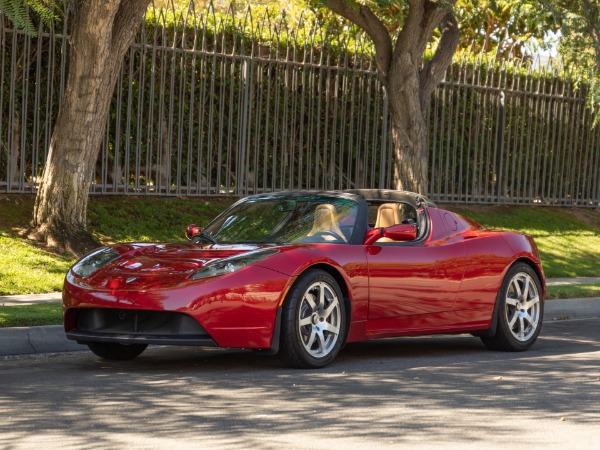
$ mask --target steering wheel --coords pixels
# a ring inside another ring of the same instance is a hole
[[[326,236],[330,236],[334,238],[337,242],[341,242],[346,243],[346,240],[341,236],[335,232],[330,230],[326,230],[324,231],[320,231],[314,234],[313,236],[321,237]],[[325,241],[328,242],[330,241]]]

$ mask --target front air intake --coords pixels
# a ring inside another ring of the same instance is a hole
[[[148,336],[178,336],[187,335],[208,336],[203,327],[195,320],[186,314],[175,312],[117,309],[93,308],[89,309],[80,309],[77,316],[77,330],[81,332],[108,333],[137,334]]]

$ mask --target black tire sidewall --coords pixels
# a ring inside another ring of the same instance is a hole
[[[528,265],[524,263],[517,263],[509,269],[503,281],[502,287],[499,292],[500,298],[498,304],[498,328],[497,333],[502,333],[508,344],[516,351],[523,351],[529,349],[537,339],[541,330],[543,321],[544,305],[541,282],[537,273]],[[540,300],[540,315],[537,327],[534,334],[526,341],[520,341],[514,337],[510,329],[506,312],[506,297],[511,280],[519,273],[526,273],[532,278],[536,286]]]
[[[140,355],[148,346],[145,344],[136,344],[128,345],[117,343],[93,342],[88,342],[87,344],[91,351],[98,356],[104,359],[111,360],[121,360],[121,361],[133,359]]]
[[[302,274],[290,290],[283,305],[281,338],[283,345],[279,352],[286,352],[288,355],[281,355],[287,364],[295,367],[312,368],[319,368],[330,364],[335,358],[344,344],[348,330],[346,315],[345,301],[337,281],[325,271],[317,269],[312,269]],[[301,301],[307,289],[315,282],[324,282],[328,284],[337,296],[341,311],[340,330],[337,341],[331,352],[323,358],[315,358],[306,351],[299,334],[300,309]]]

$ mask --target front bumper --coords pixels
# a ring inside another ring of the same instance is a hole
[[[265,349],[272,347],[278,306],[290,280],[289,276],[258,266],[250,266],[239,271],[217,278],[141,290],[99,289],[85,284],[85,280],[68,273],[63,290],[64,324],[67,337],[80,342],[107,342],[194,345],[216,345],[220,347]],[[137,331],[105,328],[99,331],[96,325],[85,328],[81,326],[79,316],[89,308],[107,311],[153,311],[157,313],[180,314],[189,318],[204,331],[185,332],[181,330],[175,334],[162,332],[160,327],[151,333],[143,330]]]

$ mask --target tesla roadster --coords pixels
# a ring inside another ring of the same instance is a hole
[[[124,243],[101,248],[80,259],[67,273],[63,291],[65,336],[89,347],[96,355],[108,359],[131,359],[142,353],[148,344],[213,346],[251,349],[277,355],[289,366],[307,368],[322,367],[330,363],[346,343],[371,339],[445,333],[469,333],[480,338],[488,349],[523,352],[535,342],[541,330],[545,290],[544,275],[537,247],[531,237],[520,233],[487,229],[459,215],[440,208],[421,195],[401,191],[359,190],[340,192],[284,192],[250,196],[235,203],[204,228],[192,224],[185,229],[190,243]]]

